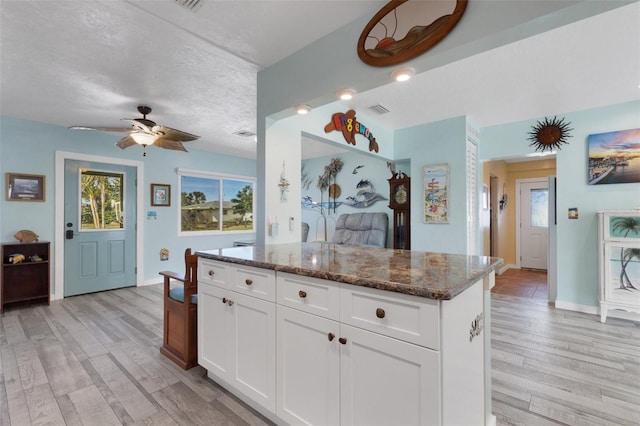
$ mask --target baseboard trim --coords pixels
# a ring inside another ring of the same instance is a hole
[[[138,287],[149,286],[151,285],[162,284],[163,282],[162,278],[158,279],[153,278],[155,279],[147,280],[143,281],[142,283],[138,284]]]
[[[560,309],[596,315],[598,316],[600,315],[600,311],[599,307],[595,306],[577,304],[566,302],[556,300],[555,304],[555,308]],[[634,313],[621,310],[613,309],[609,309],[607,312],[607,318],[612,318],[635,321],[640,321],[640,317]]]
[[[497,271],[498,275],[502,275],[505,272],[510,269],[520,269],[520,267],[514,264],[505,264],[507,265],[502,265],[504,266]]]

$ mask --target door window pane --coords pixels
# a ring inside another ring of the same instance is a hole
[[[548,190],[540,188],[541,189],[530,189],[530,227],[548,227]]]
[[[123,206],[123,174],[95,171],[81,170],[81,195],[80,199],[81,225],[81,230],[120,229],[124,228]]]

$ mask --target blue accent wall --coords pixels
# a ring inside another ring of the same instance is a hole
[[[338,202],[344,203],[349,196],[356,196],[358,191],[357,185],[363,180],[369,181],[376,193],[385,198],[378,201],[365,208],[356,208],[343,203],[334,210],[325,211],[328,218],[327,239],[331,241],[337,218],[343,213],[380,212],[386,213],[389,217],[389,231],[387,241],[387,247],[392,246],[391,228],[393,222],[392,211],[389,207],[389,185],[387,180],[391,177],[391,173],[387,167],[387,160],[353,151],[349,151],[344,153],[328,156],[319,157],[302,161],[302,169],[311,181],[308,187],[302,186],[302,196],[310,196],[314,202],[321,202],[321,196],[320,191],[317,187],[318,177],[324,173],[324,167],[330,163],[333,158],[340,158],[344,164],[342,171],[338,173],[335,182],[341,187],[341,195],[336,198]],[[307,222],[310,227],[308,241],[323,240],[323,223],[319,208],[302,208],[302,221]],[[323,201],[328,203],[328,190],[323,193]],[[352,173],[357,166],[363,166],[356,170],[357,174]],[[363,198],[355,197],[359,200]]]
[[[122,151],[113,145],[122,136],[86,131],[71,130],[62,127],[4,116],[0,116],[0,163],[4,189],[4,172],[46,175],[46,202],[20,202],[6,201],[4,193],[0,198],[0,240],[7,242],[15,241],[14,234],[21,229],[31,229],[39,235],[41,240],[55,241],[54,213],[56,196],[63,193],[63,188],[58,188],[54,179],[56,151],[61,151],[140,161],[144,163],[144,181],[137,184],[143,186],[144,202],[139,208],[143,209],[143,222],[144,282],[159,281],[158,271],[163,270],[184,271],[184,250],[188,247],[198,250],[233,246],[233,241],[255,239],[255,234],[230,234],[210,236],[178,236],[180,197],[178,190],[179,177],[176,172],[176,168],[181,168],[252,177],[256,177],[256,161],[187,148],[189,153],[167,150],[151,147],[147,148],[147,157],[142,157],[142,148],[134,146]],[[170,184],[172,191],[171,207],[150,207],[150,183]],[[160,262],[159,257],[160,248],[169,248],[171,260]],[[146,220],[146,213],[149,209],[157,212],[157,221]]]
[[[394,137],[394,158],[403,159],[411,159],[411,169],[409,174],[411,178],[411,219],[412,229],[411,246],[413,250],[421,250],[465,254],[467,249],[466,194],[466,117],[460,117],[412,127],[396,131]],[[424,197],[423,166],[445,163],[449,166],[449,224],[425,224],[424,219]]]
[[[636,128],[640,127],[640,100],[627,103],[568,113],[560,115],[573,127],[569,143],[557,151],[556,164],[557,188],[557,301],[570,305],[597,306],[598,302],[597,211],[640,208],[640,183],[597,185],[587,185],[588,154],[587,139],[589,134]],[[542,118],[483,128],[478,158],[482,161],[529,154],[535,152],[527,138],[532,127]],[[578,208],[579,220],[568,220],[568,208]]]

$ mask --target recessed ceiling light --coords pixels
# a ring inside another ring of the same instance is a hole
[[[393,80],[401,82],[409,80],[414,74],[415,76],[415,69],[413,68],[408,67],[405,67],[394,70],[391,75]]]
[[[337,92],[337,96],[342,100],[348,100],[352,99],[355,95],[356,91],[352,89],[345,88],[338,91]]]
[[[310,112],[312,107],[306,104],[299,104],[294,107],[296,112],[299,114],[306,114]]]

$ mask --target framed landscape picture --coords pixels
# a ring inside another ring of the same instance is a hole
[[[6,173],[6,200],[11,201],[45,201],[45,175],[36,175],[13,173]]]
[[[588,167],[588,184],[592,185],[640,182],[640,128],[617,131],[589,135],[587,139],[589,152]]]

